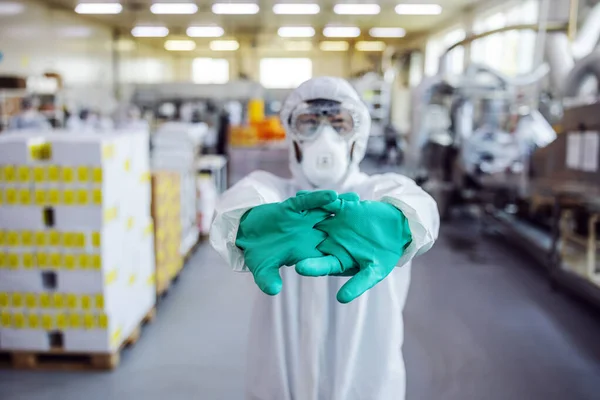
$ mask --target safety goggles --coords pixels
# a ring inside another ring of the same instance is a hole
[[[357,114],[351,104],[347,104],[330,101],[326,102],[302,103],[295,108],[291,115],[290,126],[292,133],[301,140],[310,140],[316,138],[322,126],[327,125],[331,126],[339,135],[345,139],[349,139],[354,136],[358,123]]]

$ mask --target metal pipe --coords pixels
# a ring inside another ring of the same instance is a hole
[[[568,28],[568,36],[571,41],[575,40],[577,32],[577,22],[578,18],[579,0],[571,0],[570,3],[569,17]]]
[[[570,38],[572,39],[572,53],[575,59],[580,59],[590,54],[596,46],[600,37],[600,3],[597,3],[587,14],[585,20],[577,34]],[[576,20],[574,24],[576,27]]]

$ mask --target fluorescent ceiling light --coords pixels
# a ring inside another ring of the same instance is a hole
[[[437,4],[398,4],[395,8],[395,13],[402,15],[436,15],[441,14],[442,10],[441,6]]]
[[[215,40],[210,42],[209,46],[211,50],[216,51],[234,51],[238,49],[239,47],[239,43],[235,40]]]
[[[137,26],[132,29],[131,34],[135,37],[163,37],[167,36],[169,32],[168,28],[161,26]]]
[[[122,10],[122,5],[119,3],[80,3],[75,7],[75,12],[79,14],[119,14]]]
[[[329,26],[324,28],[323,35],[327,37],[341,37],[339,38],[347,37],[351,38],[354,37],[358,37],[360,34],[360,29],[357,27],[347,27],[333,26]]]
[[[191,51],[195,49],[196,47],[196,43],[192,40],[167,40],[164,45],[164,48],[169,51]]]
[[[385,42],[379,41],[360,41],[355,44],[355,49],[359,51],[381,51],[385,50],[386,46]]]
[[[191,26],[186,29],[186,34],[191,37],[221,37],[224,33],[224,29],[218,26]]]
[[[150,7],[150,11],[154,14],[195,14],[198,9],[197,5],[193,3],[155,3]]]
[[[382,27],[378,28],[371,28],[369,32],[370,36],[380,38],[394,38],[405,37],[406,31],[402,28],[388,27],[390,28]]]
[[[241,14],[239,15],[257,14],[259,11],[259,5],[252,3],[215,3],[212,7],[212,12],[216,14]]]
[[[16,2],[0,2],[0,15],[16,15],[24,11],[25,7],[24,5]]]
[[[380,6],[376,4],[336,4],[333,9],[336,14],[345,15],[376,15],[380,13]]]
[[[287,51],[308,51],[312,50],[312,42],[308,41],[288,41],[284,42],[284,49]]]
[[[349,47],[349,46],[348,42],[342,41],[322,41],[319,46],[322,51],[347,51]]]
[[[305,26],[303,27],[280,27],[278,30],[278,35],[281,37],[313,37],[315,33],[315,29],[309,26]]]
[[[289,4],[281,3],[273,5],[273,12],[276,14],[299,15],[311,15],[320,13],[320,8],[318,4],[312,4],[314,3],[306,4]]]

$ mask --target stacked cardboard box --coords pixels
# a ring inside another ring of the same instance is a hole
[[[150,214],[150,199],[149,150],[147,134],[107,134],[100,136],[79,136],[57,133],[8,135],[0,137],[0,350],[50,351],[58,349],[68,352],[114,352],[136,328],[155,304],[154,275],[153,224]]]
[[[183,257],[180,251],[181,236],[180,193],[180,176],[177,172],[165,171],[154,171],[152,178],[152,214],[154,222],[156,261],[156,281],[157,293],[160,294],[167,290],[170,282],[179,272],[183,265]]]

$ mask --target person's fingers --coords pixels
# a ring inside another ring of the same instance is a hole
[[[287,199],[284,203],[294,212],[299,212],[319,208],[331,203],[337,199],[337,192],[330,190],[322,190],[308,193],[300,196]]]
[[[387,274],[383,273],[382,269],[378,268],[373,265],[368,265],[360,270],[341,287],[337,294],[337,300],[341,303],[349,303],[370,289],[387,276]]]
[[[258,268],[253,272],[255,282],[260,289],[262,291],[266,294],[271,296],[276,295],[281,291],[283,283],[281,277],[279,270],[279,266],[270,265],[266,265]]]
[[[342,207],[342,201],[339,197],[338,199],[328,204],[321,207],[321,209],[331,214],[335,214],[340,212]]]
[[[311,193],[311,191],[305,190],[301,190],[296,193],[296,197],[305,195],[309,193]]]
[[[336,257],[330,255],[323,257],[305,259],[296,264],[296,272],[301,275],[313,277],[324,276],[334,274],[338,274],[342,272],[342,266],[340,262]]]
[[[349,193],[344,193],[339,195],[338,198],[345,201],[353,201],[355,202],[360,201],[360,198],[358,194],[354,192],[347,192]]]

